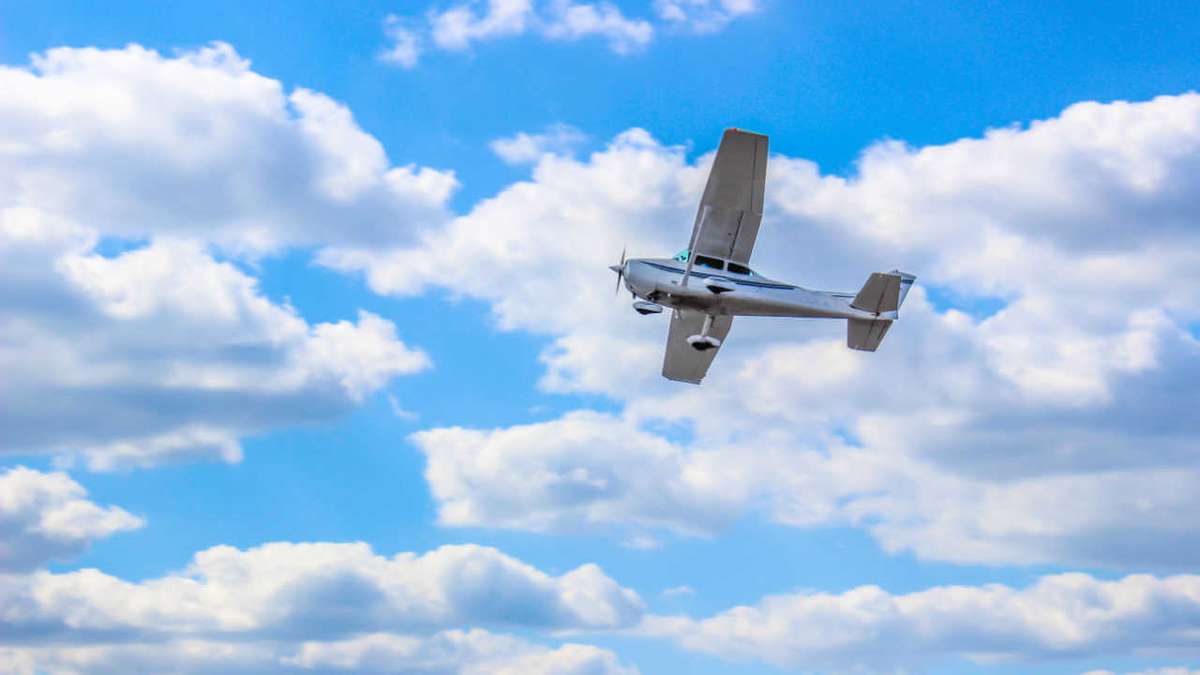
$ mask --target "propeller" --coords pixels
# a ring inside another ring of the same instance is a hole
[[[624,272],[626,253],[626,248],[623,246],[620,262],[618,265],[609,266],[610,269],[617,273],[617,278],[615,291],[615,295],[619,295]]]

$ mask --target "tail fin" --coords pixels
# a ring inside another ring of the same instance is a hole
[[[916,276],[894,270],[887,273],[872,273],[862,288],[850,304],[853,308],[874,314],[883,318],[896,319],[895,315],[907,294]]]
[[[894,319],[898,319],[898,310],[903,303],[916,277],[913,275],[894,270],[888,273],[873,273],[851,303],[853,308],[876,315],[877,319],[848,319],[847,344],[849,348],[866,351],[876,351]]]

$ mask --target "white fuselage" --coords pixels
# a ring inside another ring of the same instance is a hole
[[[765,278],[756,273],[740,274],[694,264],[685,287],[682,283],[686,263],[670,258],[643,258],[625,260],[623,277],[626,288],[639,298],[667,307],[696,310],[712,315],[876,319],[877,315],[850,307],[855,294],[811,290]],[[716,278],[733,291],[714,293],[705,283]]]

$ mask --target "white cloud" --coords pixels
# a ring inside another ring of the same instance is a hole
[[[532,134],[521,131],[510,137],[494,139],[489,145],[493,152],[506,163],[515,165],[535,162],[546,154],[570,155],[574,148],[586,140],[587,136],[577,129],[568,125],[560,124],[550,126],[544,132]]]
[[[736,517],[746,498],[744,485],[715,475],[699,453],[688,455],[680,447],[621,420],[597,413],[577,412],[555,421],[486,432],[456,428],[428,430],[414,434],[411,439],[427,456],[426,477],[438,506],[438,522],[447,525],[480,525],[544,531],[567,531],[581,525],[624,524],[669,527],[691,534],[709,532]]]
[[[125,674],[133,672],[212,673],[216,675],[327,672],[380,673],[419,673],[426,675],[636,675],[638,669],[622,665],[611,651],[581,644],[568,643],[552,649],[520,638],[478,629],[444,631],[428,636],[376,633],[340,641],[320,642],[183,640],[163,642],[43,647],[0,647],[0,669],[15,675]]]
[[[708,33],[718,31],[723,28],[731,21],[741,16],[753,13],[759,9],[758,0],[655,0],[655,10],[660,18],[670,24],[685,26],[690,30],[697,33]]]
[[[683,585],[665,589],[659,594],[665,598],[679,598],[684,597],[693,596],[697,593],[691,586]]]
[[[811,162],[774,156],[769,169],[767,212],[754,262],[759,270],[813,287],[855,289],[869,271],[900,266],[922,276],[885,348],[874,355],[846,351],[840,323],[739,319],[703,387],[679,387],[658,377],[666,321],[638,317],[612,298],[610,265],[626,243],[632,255],[667,255],[682,246],[711,156],[689,163],[679,148],[663,147],[642,130],[630,130],[584,160],[544,155],[528,182],[517,183],[431,235],[422,247],[385,250],[329,249],[322,261],[341,270],[360,270],[379,293],[409,294],[434,284],[490,302],[501,326],[550,336],[543,388],[603,393],[626,404],[619,416],[575,414],[554,422],[494,430],[431,430],[414,437],[430,459],[429,479],[444,523],[550,530],[603,525],[709,533],[750,509],[796,527],[845,524],[868,528],[886,549],[954,561],[1083,563],[1129,568],[1189,566],[1200,560],[1191,512],[1200,506],[1196,422],[1175,411],[1195,408],[1200,345],[1188,329],[1200,316],[1200,242],[1188,224],[1200,207],[1191,186],[1200,174],[1200,95],[1188,94],[1139,103],[1080,103],[1052,119],[924,149],[887,142],[866,151],[853,178],[823,176]],[[968,300],[1000,296],[1002,309],[987,318],[931,307],[925,287]],[[662,423],[688,431],[686,443],[657,437]],[[495,460],[477,464],[452,460],[479,453]],[[545,297],[571,297],[549,310]]]
[[[397,376],[429,368],[429,358],[400,341],[390,321],[362,312],[356,320],[309,325],[289,306],[266,298],[248,271],[214,256],[214,249],[236,260],[296,246],[411,242],[446,217],[445,203],[456,182],[452,174],[413,166],[390,167],[380,142],[359,128],[347,108],[318,93],[299,88],[287,95],[279,82],[255,74],[230,46],[219,43],[170,58],[134,45],[118,50],[59,48],[33,57],[31,68],[0,67],[0,87],[13,94],[0,101],[0,320],[6,339],[0,345],[0,424],[6,429],[0,452],[59,452],[65,464],[79,457],[98,470],[205,457],[240,459],[240,437],[291,423],[334,419]]]
[[[0,211],[0,262],[6,290],[0,291],[1,325],[9,339],[0,345],[0,362],[6,375],[0,383],[0,425],[5,428],[4,452],[53,452],[67,457],[80,456],[96,470],[140,466],[195,457],[240,458],[239,436],[294,422],[334,418],[393,377],[429,368],[428,356],[401,343],[389,321],[363,311],[355,321],[309,325],[289,306],[276,304],[264,297],[255,280],[230,263],[217,261],[197,242],[163,239],[109,258],[95,252],[95,233],[28,208]]]
[[[123,675],[129,673],[175,673],[191,675],[214,675],[286,672],[296,670],[276,667],[279,659],[271,645],[193,640],[166,642],[156,640],[148,643],[126,642],[73,646],[63,644],[27,646],[0,646],[0,671],[14,675]]]
[[[300,543],[279,542],[244,550],[221,545],[199,552],[185,571],[133,584],[92,569],[60,574],[44,572],[7,578],[0,586],[0,624],[13,634],[58,635],[68,633],[112,639],[128,633],[195,639],[228,636],[325,640],[378,631],[426,633],[466,625],[540,628],[545,630],[622,628],[638,621],[643,607],[637,595],[609,578],[595,565],[582,565],[555,578],[494,549],[472,545],[444,546],[424,554],[402,553],[389,558],[374,554],[366,544]]]
[[[811,593],[770,596],[751,606],[740,606],[702,620],[679,617],[649,617],[642,626],[645,633],[674,638],[682,647],[736,661],[757,660],[796,670],[895,672],[909,668],[922,669],[949,658],[965,658],[978,663],[1034,662],[1066,657],[1080,658],[1151,653],[1192,653],[1199,646],[1196,628],[1200,623],[1200,578],[1193,575],[1159,578],[1137,574],[1113,581],[1098,580],[1083,573],[1046,576],[1023,590],[997,584],[976,587],[943,586],[896,596],[872,585],[838,593]]]
[[[915,669],[962,657],[983,664],[1152,654],[1159,657],[1194,652],[1200,623],[1200,577],[1133,575],[1106,581],[1081,573],[1050,575],[1020,590],[1005,585],[943,586],[899,595],[869,585],[838,593],[808,592],[773,596],[702,619],[679,616],[646,616],[639,596],[588,563],[555,577],[491,548],[471,545],[444,546],[423,554],[378,555],[366,544],[276,542],[245,550],[222,545],[199,552],[184,570],[134,583],[95,570],[0,574],[0,670],[17,673],[112,673],[173,671],[182,673],[415,672],[435,674],[530,673],[628,675],[638,672],[607,650],[576,643],[549,645],[492,631],[496,628],[542,633],[613,631],[670,639],[683,648],[735,661],[758,660],[786,668],[843,671]],[[38,485],[49,515],[82,496],[82,490],[65,476],[22,472],[19,480]],[[694,590],[681,586],[664,592],[665,597],[689,596]],[[95,523],[92,504],[84,521]],[[0,494],[29,493],[5,488]]]
[[[648,44],[653,39],[653,27],[647,21],[627,19],[616,6],[607,2],[593,3],[577,3],[570,0],[552,0],[549,5],[548,18],[543,28],[544,33],[549,39],[574,40],[594,35],[604,37],[613,51],[619,54],[630,53]]]
[[[385,21],[385,34],[389,41],[389,46],[379,54],[379,58],[386,63],[397,65],[404,68],[412,68],[416,66],[421,52],[420,36],[413,28],[406,26],[406,22],[398,16],[389,15]]]
[[[526,31],[535,18],[532,0],[487,0],[485,11],[477,12],[475,8],[484,3],[475,2],[456,5],[441,12],[430,11],[429,18],[433,42],[442,49],[460,50],[468,48],[472,42],[500,37],[518,35]]]
[[[91,541],[107,537],[118,532],[140,528],[143,520],[117,507],[104,507],[86,499],[86,490],[64,473],[45,473],[21,467],[16,467],[0,472],[0,573],[29,570],[55,559],[65,558],[81,553]]]
[[[293,245],[318,245],[336,241],[367,243],[411,241],[417,232],[446,218],[446,201],[456,184],[453,174],[416,166],[390,167],[381,144],[358,126],[347,108],[318,93],[299,88],[287,95],[280,82],[258,75],[228,44],[218,43],[170,58],[134,45],[118,50],[56,48],[34,56],[31,69],[0,67],[0,88],[12,94],[0,100],[0,208],[36,208],[95,229],[102,236],[142,238],[170,233],[214,242],[232,251],[262,252]]]
[[[520,639],[476,629],[468,631],[449,631],[424,639],[384,634],[373,634],[337,643],[305,643],[299,654],[287,662],[309,669],[322,668],[360,672],[400,672],[459,673],[471,675],[633,675],[638,670],[622,666],[612,652],[587,645],[567,644],[553,650],[536,646]]]
[[[531,34],[550,40],[573,41],[595,37],[603,39],[615,54],[630,54],[643,49],[654,40],[657,25],[646,18],[627,17],[618,5],[607,1],[579,2],[571,0],[467,0],[444,8],[430,8],[423,19],[388,16],[383,25],[387,44],[378,57],[381,61],[407,68],[415,67],[426,42],[439,49],[450,51],[466,51],[476,43]],[[653,6],[661,25],[685,27],[688,31],[699,34],[719,31],[731,21],[758,10],[757,0],[661,0]]]
[[[633,675],[637,669],[622,665],[611,651],[572,642],[553,647],[479,628],[496,625],[530,632],[629,628],[642,619],[642,601],[590,563],[554,577],[491,548],[470,545],[444,546],[424,554],[402,553],[390,558],[376,554],[365,544],[275,542],[246,550],[221,545],[198,553],[184,571],[138,582],[125,581],[92,569],[60,574],[45,572],[0,575],[0,671],[22,673],[74,673],[171,672],[189,673],[406,672],[472,675],[487,673],[560,673]],[[80,490],[62,474],[40,477],[70,498]],[[63,510],[80,510],[77,504],[65,502],[47,511],[51,519],[63,521]],[[129,515],[114,509],[109,518]]]

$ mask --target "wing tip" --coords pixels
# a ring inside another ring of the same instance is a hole
[[[724,131],[724,135],[739,134],[743,135],[760,137],[764,139],[768,137],[766,134],[737,127],[727,127]]]

